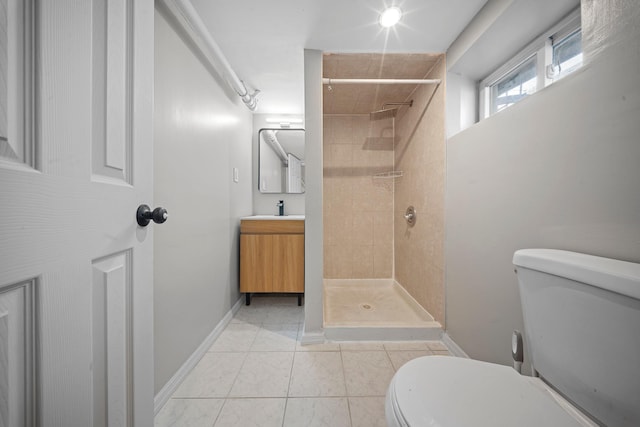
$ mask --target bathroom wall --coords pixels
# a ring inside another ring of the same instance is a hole
[[[412,108],[403,107],[396,122],[395,170],[402,171],[403,176],[395,181],[394,217],[395,251],[395,278],[435,319],[443,324],[445,320],[444,311],[444,196],[445,174],[445,80],[446,68],[443,54],[440,60],[432,69],[426,78],[442,79],[440,86],[426,85],[419,86],[409,98],[415,100]],[[417,213],[417,220],[414,226],[410,227],[403,217],[408,206],[414,206]]]
[[[251,141],[253,124],[250,112],[220,78],[210,72],[176,32],[161,13],[155,12],[155,70],[154,205],[165,207],[169,213],[169,220],[161,225],[153,225],[155,234],[154,257],[154,317],[155,389],[157,393],[211,332],[238,299],[239,217],[252,214]],[[232,167],[239,168],[239,184],[232,181]]]
[[[266,215],[277,214],[278,211],[277,204],[279,200],[284,200],[285,204],[285,214],[290,215],[301,214],[305,214],[305,194],[264,194],[259,191],[258,184],[258,159],[259,139],[258,134],[261,129],[268,128],[278,128],[279,124],[267,123],[267,118],[303,119],[302,115],[278,114],[254,114],[253,117],[252,153],[253,163],[251,179],[251,185],[253,196],[253,213]],[[291,129],[300,129],[304,128],[304,124],[297,124],[291,123]]]
[[[512,262],[513,252],[518,249],[539,247],[563,249],[636,262],[640,262],[640,166],[640,119],[640,12],[635,1],[613,0],[582,0],[583,47],[586,64],[583,68],[511,107],[453,136],[447,142],[446,301],[447,333],[473,358],[511,365],[511,331],[522,328],[522,312]]]
[[[375,177],[374,175],[393,171],[393,120],[389,118],[371,121],[368,115],[325,115],[323,119],[323,220],[325,229],[324,238],[324,278],[392,278],[393,271],[393,179]]]
[[[457,133],[475,124],[478,120],[478,94],[477,85],[475,81],[463,75],[453,72],[447,72],[446,77],[446,135],[448,139]]]
[[[322,218],[323,206],[323,176],[322,165],[323,151],[322,102],[323,96],[322,77],[323,73],[322,52],[318,50],[304,49],[305,119],[305,160],[306,164],[305,179],[306,186],[305,205],[307,212],[305,216],[305,313],[304,330],[301,339],[303,343],[323,342],[324,338],[322,330],[323,322],[323,251],[322,244],[324,227]]]

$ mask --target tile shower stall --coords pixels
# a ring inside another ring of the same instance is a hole
[[[446,68],[444,54],[326,54],[323,59],[323,77],[335,79],[441,79],[441,84],[359,84],[323,85],[323,114],[324,320],[326,333],[332,338],[332,328],[345,333],[333,332],[333,339],[378,339],[426,337],[418,331],[444,324],[444,214],[445,132],[444,109]],[[406,222],[405,212],[412,205],[417,213],[413,227]]]

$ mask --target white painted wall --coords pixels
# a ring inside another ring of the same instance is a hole
[[[155,203],[168,209],[169,219],[164,225],[155,225],[154,296],[155,323],[154,327],[156,394],[209,334],[238,299],[239,217],[252,214],[251,147],[252,119],[250,111],[229,91],[224,83],[208,71],[161,14],[156,11],[155,24],[155,146],[154,156],[155,178]],[[232,181],[232,167],[239,168],[239,184]]]
[[[448,138],[465,129],[471,126],[478,121],[478,94],[476,82],[471,79],[457,73],[452,72],[448,72],[446,78],[446,136]]]
[[[446,272],[446,322],[449,334],[471,357],[511,365],[510,336],[513,329],[522,329],[522,317],[517,282],[511,261],[515,249],[540,247],[564,249],[631,261],[640,263],[640,139],[640,44],[640,13],[634,0],[583,0],[582,7],[584,48],[588,63],[583,69],[524,100],[450,138],[447,145]]]
[[[273,114],[253,114],[253,168],[252,183],[254,214],[258,215],[263,214],[268,215],[277,214],[278,211],[277,204],[279,200],[284,200],[285,204],[285,214],[290,215],[301,214],[305,214],[305,194],[266,194],[260,193],[258,186],[258,157],[259,142],[258,133],[260,129],[269,128],[277,128],[278,124],[267,123],[267,118],[276,118],[303,119],[303,115]],[[292,124],[291,129],[297,128],[300,129],[304,128],[304,124]]]
[[[322,76],[322,51],[305,49],[304,54],[305,80],[305,132],[306,191],[305,196],[307,213],[305,219],[305,322],[302,340],[307,343],[322,339],[323,305],[323,151]]]

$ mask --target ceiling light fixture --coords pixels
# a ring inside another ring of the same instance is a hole
[[[394,6],[386,9],[380,14],[379,22],[382,27],[388,28],[393,26],[400,21],[402,16],[402,12],[400,8]]]

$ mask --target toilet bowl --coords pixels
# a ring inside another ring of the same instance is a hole
[[[423,357],[408,362],[397,371],[388,388],[385,410],[389,426],[465,427],[470,426],[588,426],[601,425],[625,427],[640,427],[640,366],[637,359],[640,347],[640,264],[552,249],[530,249],[517,251],[514,256],[523,313],[528,363],[537,377],[522,376],[510,367],[470,359],[434,356]]]
[[[551,426],[559,427],[598,426],[556,393],[540,379],[518,374],[513,368],[469,359],[441,356],[425,356],[408,362],[398,370],[389,386],[386,398],[385,409],[388,426],[398,427],[417,426],[442,427],[484,427],[509,426],[530,427]]]

